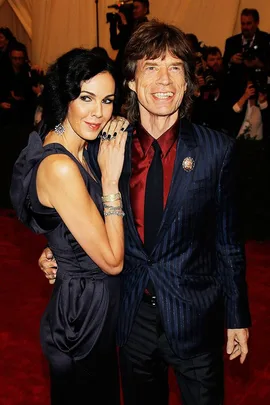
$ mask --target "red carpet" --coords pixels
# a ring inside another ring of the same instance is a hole
[[[36,264],[37,260],[45,242],[43,237],[38,237],[30,232],[13,217],[11,212],[1,210],[0,215],[0,261],[1,265],[0,298],[0,405],[49,405],[49,390],[47,364],[43,357],[39,344],[39,320],[47,301],[51,288]],[[259,244],[255,242],[247,243],[248,277],[253,325],[251,334],[249,358],[246,364],[239,366],[238,361],[230,362],[226,361],[226,398],[225,405],[270,405],[270,252],[270,242]],[[171,398],[170,405],[180,405],[176,384],[172,375],[171,380]]]

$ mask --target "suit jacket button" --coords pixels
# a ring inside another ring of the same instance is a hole
[[[150,267],[153,263],[152,259],[148,259],[147,262]]]

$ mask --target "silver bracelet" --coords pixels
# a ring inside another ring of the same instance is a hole
[[[122,217],[126,216],[125,215],[124,211],[120,210],[114,210],[116,211],[112,211],[104,212],[104,217],[105,217],[109,216],[114,215]]]

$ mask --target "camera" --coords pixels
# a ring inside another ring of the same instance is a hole
[[[210,68],[206,68],[203,74],[205,82],[205,89],[208,91],[214,91],[218,89],[218,81],[215,76],[215,72]]]
[[[112,8],[124,14],[127,20],[128,24],[132,23],[133,19],[133,2],[127,1],[123,1],[117,4],[113,4],[108,6],[108,8]],[[106,13],[106,23],[116,23],[121,24],[121,18],[120,18],[118,13],[112,12],[108,12],[110,13]]]
[[[251,73],[249,78],[250,80],[253,84],[256,92],[256,94],[261,93],[267,93],[267,72],[260,68],[257,68]]]
[[[257,45],[251,46],[248,45],[250,44],[247,44],[243,46],[242,58],[245,60],[251,61],[257,58],[258,56],[258,47]]]

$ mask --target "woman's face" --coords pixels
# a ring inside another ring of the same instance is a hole
[[[8,41],[4,34],[2,33],[0,33],[0,49],[4,48],[8,45]]]
[[[88,140],[92,140],[96,138],[109,120],[111,118],[113,110],[113,103],[115,96],[115,81],[109,72],[102,72],[87,81],[83,82],[81,88],[81,92],[78,98],[70,102],[67,117],[65,121],[70,125],[73,131],[83,139]]]

